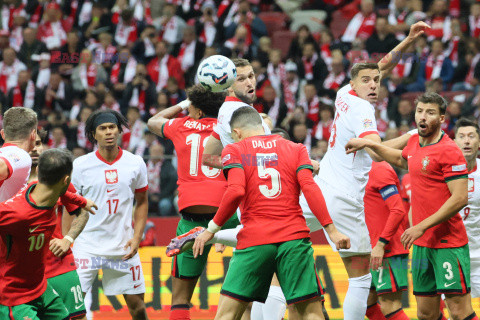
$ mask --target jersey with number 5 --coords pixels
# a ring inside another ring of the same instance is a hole
[[[242,213],[241,222],[244,226],[237,237],[239,242],[237,248],[243,248],[260,244],[271,243],[281,242],[309,237],[309,231],[299,203],[300,186],[297,177],[297,172],[304,169],[313,170],[305,145],[291,142],[277,135],[247,137],[241,142],[228,145],[222,152],[222,162],[224,166],[224,172],[228,173],[229,169],[237,167],[243,169],[245,173],[246,185],[245,195],[240,205],[240,209]]]
[[[362,99],[352,90],[350,85],[347,85],[338,91],[335,102],[336,110],[327,152],[321,162],[319,176],[319,178],[323,180],[342,192],[355,198],[362,204],[372,160],[365,150],[360,150],[353,154],[346,154],[345,150],[345,146],[350,139],[355,138],[361,138],[370,134],[378,134],[376,125],[375,112],[374,107],[367,101]]]
[[[177,171],[178,177],[178,190],[179,194],[178,205],[180,211],[188,207],[198,205],[202,205],[218,207],[226,189],[227,183],[220,170],[202,165],[202,157],[204,148],[213,130],[217,123],[217,119],[211,118],[204,118],[196,120],[188,116],[182,118],[172,119],[163,125],[162,130],[164,137],[172,140],[177,154],[178,162],[178,167]]]
[[[480,172],[479,168],[480,164],[480,160],[476,158],[476,165],[472,172],[468,172],[468,205],[460,210],[460,214],[463,220],[469,240],[469,244],[474,243],[478,243],[480,234]]]

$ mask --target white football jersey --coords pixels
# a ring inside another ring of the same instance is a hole
[[[145,192],[148,188],[147,170],[146,165],[141,157],[120,149],[119,155],[115,161],[108,163],[101,157],[98,151],[87,154],[76,159],[73,164],[72,182],[79,194],[95,202],[99,208],[94,215],[90,215],[88,222],[74,243],[74,248],[87,253],[105,256],[125,255],[129,249],[123,249],[126,244],[133,236],[133,229],[132,225],[134,196],[136,192]]]
[[[335,103],[336,110],[327,152],[321,162],[320,167],[319,178],[347,194],[355,198],[362,204],[366,185],[368,181],[368,175],[371,168],[372,159],[364,149],[353,154],[346,155],[345,146],[350,139],[357,137],[361,137],[374,133],[378,134],[376,125],[375,112],[374,108],[369,102],[358,97],[352,89],[350,85],[346,85],[337,92]]]
[[[480,160],[476,158],[476,166],[475,171],[468,173],[468,205],[461,210],[460,211],[461,216],[462,216],[469,240],[469,244],[471,247],[473,243],[475,247],[478,247],[477,243],[480,242]]]
[[[20,191],[27,183],[30,173],[32,162],[30,155],[24,150],[12,144],[5,143],[1,149],[0,147],[0,159],[4,160],[9,169],[9,175],[7,179],[0,182],[0,202],[8,200]]]
[[[225,101],[219,110],[218,119],[217,125],[214,127],[212,135],[221,141],[224,147],[230,144],[235,143],[231,135],[231,131],[230,122],[233,112],[239,108],[247,106],[253,108],[253,107],[249,105],[237,98],[229,96],[227,96]],[[262,117],[262,123],[266,134],[271,134],[270,128],[265,123]]]

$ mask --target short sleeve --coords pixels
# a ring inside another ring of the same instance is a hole
[[[64,203],[66,204],[63,204],[65,208],[69,214],[74,214],[80,207],[77,205],[69,203]],[[77,193],[77,191],[72,183],[71,182],[67,190],[68,191],[73,193]]]
[[[457,146],[452,144],[449,149],[451,150],[445,150],[440,158],[440,162],[441,168],[445,181],[449,181],[462,178],[468,178],[468,173],[466,161],[463,155],[460,150]]]
[[[82,191],[81,174],[81,167],[80,169],[77,161],[74,161],[73,166],[72,174],[71,185],[75,188],[76,192],[82,195]]]
[[[233,138],[232,140],[231,135],[230,126],[225,125],[224,123],[219,121],[215,127],[213,129],[212,136],[216,138],[217,139],[222,141],[222,143],[227,142],[228,144],[233,143]],[[222,139],[223,136],[223,141]]]
[[[134,185],[135,193],[144,192],[148,191],[148,183],[147,170],[145,162],[139,157],[138,156],[139,162],[139,173],[136,178]]]
[[[408,160],[408,156],[412,140],[413,137],[411,137],[408,141],[406,146],[405,147],[402,151],[402,157],[406,160]]]
[[[223,171],[226,178],[228,174],[228,170],[232,168],[242,168],[243,170],[243,166],[240,149],[237,144],[230,144],[225,147],[222,152],[221,158],[223,169]]]
[[[361,104],[358,108],[354,108],[353,115],[355,121],[351,121],[352,126],[356,137],[361,138],[367,135],[372,134],[378,134],[375,116],[373,107],[366,102]]]
[[[161,130],[163,137],[170,139],[174,134],[176,132],[176,128],[178,125],[179,119],[172,119],[163,124]]]
[[[303,144],[298,144],[298,160],[296,168],[296,170],[297,174],[300,170],[304,169],[308,169],[312,171],[313,173],[313,167],[311,163],[311,161],[306,148]]]

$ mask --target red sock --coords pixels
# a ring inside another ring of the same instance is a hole
[[[444,314],[443,313],[443,311],[446,307],[445,301],[442,299],[440,299],[440,313]]]
[[[407,316],[402,308],[398,309],[398,310],[386,315],[386,319],[391,320],[410,320],[408,316]]]
[[[366,315],[368,319],[373,320],[386,320],[385,316],[384,316],[378,303],[376,303],[372,305],[367,307]]]
[[[175,305],[171,307],[171,310],[169,320],[190,320],[190,316],[189,307],[188,305]]]

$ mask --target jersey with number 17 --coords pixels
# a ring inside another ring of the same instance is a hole
[[[218,207],[220,203],[227,186],[226,180],[221,173],[221,170],[201,165],[204,148],[217,123],[217,119],[211,118],[203,118],[197,120],[187,116],[182,118],[173,119],[164,124],[162,128],[162,132],[164,137],[173,141],[178,158],[178,189],[179,195],[178,206],[180,211],[190,206],[199,205]]]

